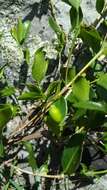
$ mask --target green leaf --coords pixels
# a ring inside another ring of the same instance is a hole
[[[51,128],[52,133],[56,135],[58,138],[59,134],[60,136],[61,126],[57,123],[48,115],[45,119],[46,125],[47,125],[50,130]]]
[[[47,97],[48,97],[56,93],[60,84],[60,81],[53,81],[53,82],[49,84],[48,88],[45,93]]]
[[[4,70],[4,68],[1,69],[0,67],[0,80],[3,76]]]
[[[78,12],[78,10],[80,6],[80,0],[61,0],[64,2],[70,5],[71,6],[73,6]]]
[[[76,73],[76,67],[74,66],[68,67],[68,71],[66,66],[65,65],[62,69],[61,67],[61,77],[64,83],[66,81],[68,83],[75,77]],[[61,81],[60,82],[61,84]],[[60,89],[61,89],[61,88],[60,87]]]
[[[38,93],[36,94],[41,94],[42,92],[42,90],[35,84],[29,83],[28,82],[27,87],[29,90],[29,91],[34,92]]]
[[[107,132],[106,131],[102,134],[102,136],[101,140],[102,140],[105,152],[106,154],[107,152]],[[105,125],[105,130],[106,130],[107,125],[106,127]],[[105,124],[107,124],[106,122]]]
[[[84,109],[78,109],[75,113],[72,118],[72,120],[76,121],[77,120],[81,117],[86,114],[86,110]]]
[[[105,131],[102,137],[102,138],[106,152],[107,152],[107,131],[106,133]]]
[[[96,0],[96,9],[98,13],[101,13],[103,9],[105,4],[105,0]]]
[[[65,147],[63,152],[61,161],[63,170],[63,173],[70,175],[70,174],[74,173],[77,169],[80,163],[82,154],[82,150],[84,137],[84,134],[80,133],[81,134],[72,135],[74,136],[70,139],[70,143],[69,146],[67,146]]]
[[[29,92],[25,92],[21,95],[20,95],[18,99],[23,100],[32,100],[41,99],[45,98],[45,96],[41,89],[37,86],[38,85],[28,83],[27,85],[27,89],[28,87]]]
[[[79,8],[79,12],[78,13],[74,7],[73,6],[70,10],[70,18],[72,29],[72,30],[81,23],[83,18],[83,14],[81,8]]]
[[[96,85],[96,90],[97,96],[99,99],[99,101],[103,101],[107,102],[107,90],[99,85]]]
[[[13,27],[10,32],[11,32],[12,37],[18,42],[17,32],[17,28],[15,27]]]
[[[3,77],[4,69],[7,65],[6,63],[5,65],[1,66],[0,69],[0,79]]]
[[[18,20],[17,26],[12,28],[11,30],[11,34],[14,39],[20,44],[23,42],[24,42],[24,41],[26,38],[28,34],[30,27],[30,21],[27,21],[23,23],[20,17]]]
[[[60,35],[61,31],[61,28],[60,27],[54,19],[53,17],[49,17],[49,24],[53,30],[57,35]]]
[[[4,184],[3,190],[9,190],[9,188],[10,182],[7,182],[5,186]]]
[[[19,113],[20,109],[19,105],[10,105],[12,112],[12,117],[14,117]]]
[[[2,140],[0,140],[0,157],[2,157],[3,159],[4,155],[4,146]]]
[[[24,141],[23,144],[24,145],[26,149],[29,154],[31,153],[32,154],[33,153],[33,149],[32,144],[26,141]]]
[[[2,37],[3,33],[1,31],[0,34],[0,40]]]
[[[86,101],[80,101],[82,102],[75,103],[74,106],[75,107],[84,109],[93,110],[99,111],[107,113],[107,104],[100,102]]]
[[[26,141],[27,142],[23,142],[23,146],[24,145],[26,149],[29,154],[28,159],[29,164],[32,168],[33,171],[37,169],[37,165],[34,151],[33,152],[33,147],[31,143]]]
[[[31,63],[30,62],[30,52],[28,48],[26,48],[25,53],[25,59],[27,64]]]
[[[2,131],[2,129],[11,118],[12,117],[12,113],[11,106],[7,104],[3,105],[0,105],[0,134]]]
[[[100,48],[101,40],[101,38],[97,30],[93,27],[86,27],[82,26],[80,30],[80,35],[79,35],[82,39],[86,45],[87,45],[92,48],[95,52],[98,52]]]
[[[5,87],[4,89],[0,91],[1,96],[6,97],[6,96],[10,96],[15,93],[15,88],[13,87]]]
[[[35,100],[43,98],[41,97],[43,96],[39,93],[35,92],[25,92],[17,98],[20,100]]]
[[[96,81],[97,85],[98,85],[102,87],[107,90],[107,73],[103,74],[100,74],[100,78],[99,76],[97,83]]]
[[[66,100],[62,97],[61,98],[51,105],[50,109],[49,110],[49,114],[52,119],[57,123],[59,123],[63,122],[67,114],[67,104]]]
[[[39,174],[40,172],[43,176],[44,173],[44,175],[48,173],[49,172],[48,165],[47,164],[43,164],[39,169]]]
[[[43,80],[47,71],[48,67],[48,62],[49,61],[45,60],[45,55],[43,51],[42,52],[42,48],[41,48],[37,50],[34,57],[34,62],[32,68],[32,75],[35,80],[39,83]]]
[[[19,43],[21,43],[24,37],[24,28],[21,18],[18,19],[17,30],[17,38]]]
[[[81,77],[74,83],[72,91],[75,98],[79,101],[85,101],[89,100],[90,86],[89,81],[88,81],[83,77]]]
[[[65,44],[66,40],[66,37],[64,32],[62,28],[58,25],[56,21],[53,17],[49,17],[49,23],[51,27],[56,34],[58,39],[58,47],[56,49],[60,52],[63,48]]]
[[[18,186],[20,185],[11,179],[9,179],[10,184],[16,189],[14,190],[23,190],[25,189],[21,186]]]
[[[26,39],[30,29],[31,23],[28,19],[27,22],[26,20],[23,24],[23,39]]]
[[[102,47],[104,56],[105,55],[107,55],[107,41],[104,41]]]

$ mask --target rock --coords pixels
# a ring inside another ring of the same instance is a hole
[[[90,25],[90,24],[94,22],[95,20],[99,15],[96,10],[95,6],[96,2],[96,0],[82,0],[82,1],[81,5],[84,17],[84,22]]]
[[[85,187],[77,188],[77,190],[96,190],[94,189],[101,190],[107,190],[107,175],[105,175],[100,178],[94,180],[94,184],[92,186],[92,184]]]

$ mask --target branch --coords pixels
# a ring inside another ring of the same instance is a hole
[[[24,173],[29,175],[41,177],[53,179],[64,179],[66,176],[64,174],[56,175],[51,175],[45,174],[38,172],[32,172],[25,170],[13,165],[10,166],[12,167],[18,172]]]

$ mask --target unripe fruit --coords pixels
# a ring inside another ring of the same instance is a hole
[[[67,113],[67,107],[66,100],[62,97],[53,104],[51,106],[49,110],[49,114],[52,119],[57,123],[61,123],[64,119]]]
[[[49,113],[51,117],[55,122],[60,123],[61,122],[63,118],[62,119],[62,115],[59,109],[54,105],[52,105],[49,111]]]

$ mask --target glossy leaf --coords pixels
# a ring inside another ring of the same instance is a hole
[[[93,110],[99,111],[107,113],[107,104],[100,102],[86,101],[82,101],[74,104],[75,107],[84,109]]]
[[[5,68],[0,68],[0,79],[3,77],[4,69]]]
[[[13,87],[5,87],[4,89],[0,91],[1,96],[6,97],[6,96],[10,96],[15,93],[15,88]]]
[[[78,134],[74,135],[70,140],[70,142],[69,146],[65,147],[63,152],[62,155],[61,164],[62,162],[63,173],[70,175],[71,174],[75,172],[78,167],[79,166],[82,154],[83,142],[84,138],[84,134]]]
[[[19,113],[20,109],[19,105],[10,105],[10,107],[12,111],[12,117],[14,117]]]
[[[31,143],[26,141],[27,142],[23,142],[23,146],[24,145],[26,149],[29,154],[28,158],[29,164],[32,168],[33,171],[37,169],[37,165],[34,151],[33,152],[33,147]]]
[[[12,37],[18,42],[17,31],[16,27],[13,27],[10,32],[11,32]]]
[[[21,43],[23,39],[24,35],[24,28],[21,18],[18,19],[17,30],[17,38],[19,43]]]
[[[36,84],[29,83],[27,84],[27,88],[28,88],[30,92],[34,92],[38,94],[41,94],[42,92],[42,91]]]
[[[58,39],[58,44],[56,48],[59,52],[62,50],[66,41],[66,37],[64,32],[61,27],[57,24],[56,20],[52,17],[49,17],[49,23],[51,27],[56,34]]]
[[[104,41],[103,44],[102,48],[103,50],[103,54],[106,55],[107,55],[107,41]]]
[[[46,93],[45,93],[47,97],[48,97],[56,93],[60,84],[60,81],[52,81],[54,82],[50,83],[50,86],[49,84],[47,91],[46,89]]]
[[[12,111],[10,105],[4,104],[6,105],[0,105],[0,131],[1,133],[2,129],[11,118],[12,116]]]
[[[60,135],[61,127],[57,122],[56,122],[48,115],[45,119],[46,124],[48,127],[52,132],[54,134],[58,137]]]
[[[99,99],[99,101],[103,101],[107,102],[107,90],[103,87],[99,85],[96,85],[96,92]]]
[[[73,29],[80,24],[83,18],[83,14],[81,8],[79,8],[79,12],[78,13],[74,7],[73,6],[70,10],[70,18],[72,29]]]
[[[96,9],[98,13],[101,13],[103,9],[105,4],[105,0],[96,0]]]
[[[47,164],[43,164],[39,169],[39,174],[40,172],[43,176],[44,173],[44,175],[47,174],[49,170],[48,169],[48,165]]]
[[[99,51],[101,42],[101,38],[98,32],[94,27],[89,27],[91,28],[87,27],[81,27],[80,33],[79,37],[80,35],[80,39],[81,37],[82,39],[86,45],[90,46],[95,52]]]
[[[86,114],[86,110],[84,109],[78,109],[75,113],[72,118],[72,120],[76,121],[77,120],[81,117]]]
[[[20,100],[35,100],[43,98],[42,97],[40,93],[32,92],[25,92],[17,98]]]
[[[61,28],[60,27],[53,18],[54,17],[49,17],[49,24],[56,34],[59,35],[61,32]]]
[[[28,34],[30,29],[31,24],[32,23],[28,20],[24,22],[23,25],[23,39],[27,39],[26,38]]]
[[[18,20],[18,21],[17,25],[11,29],[11,34],[14,39],[20,44],[22,44],[22,41],[23,43],[26,38],[30,28],[30,21],[26,21],[23,23],[20,17]]]
[[[63,122],[67,113],[67,104],[66,100],[62,97],[61,98],[51,105],[50,109],[49,110],[49,114],[52,119],[56,122],[59,123]]]
[[[72,6],[78,11],[78,10],[80,6],[80,0],[61,0],[64,2]]]
[[[7,65],[7,63],[2,66],[0,66],[0,79],[3,77],[4,69]]]
[[[26,48],[25,53],[25,59],[27,64],[31,63],[30,62],[30,52],[28,48]]]
[[[3,157],[4,157],[4,146],[2,140],[0,140],[0,158]]]
[[[17,183],[11,179],[9,179],[10,184],[16,189],[14,190],[24,190],[24,188]]]
[[[105,150],[107,153],[107,132],[104,132],[103,136],[102,137],[103,142],[104,144]]]
[[[69,83],[75,76],[76,75],[76,67],[74,66],[70,68],[68,68],[67,81]],[[64,79],[65,79],[65,75],[66,75],[66,73],[65,73],[67,71],[65,70],[64,74],[63,74],[64,75]],[[66,68],[65,68],[66,69]]]
[[[39,83],[43,80],[47,71],[48,66],[48,62],[49,61],[45,60],[45,55],[43,51],[42,52],[42,48],[41,48],[37,50],[34,57],[34,60],[32,68],[32,77]]]
[[[98,79],[97,84],[107,90],[107,73],[103,74],[102,73]]]
[[[83,77],[81,77],[74,83],[72,91],[75,98],[79,101],[85,101],[89,100],[90,86],[89,81],[88,81]]]

